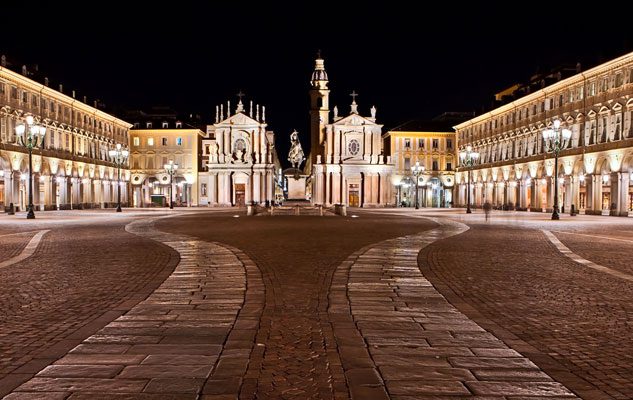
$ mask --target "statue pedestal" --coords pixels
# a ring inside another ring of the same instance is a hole
[[[287,200],[298,200],[303,201],[308,200],[307,195],[307,181],[308,175],[303,174],[301,171],[293,168],[289,168],[283,172],[287,193]]]

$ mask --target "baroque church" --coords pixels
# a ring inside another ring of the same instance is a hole
[[[226,112],[223,105],[216,107],[215,124],[207,126],[206,136],[202,139],[201,154],[202,169],[199,173],[200,191],[200,205],[217,206],[242,206],[252,204],[268,205],[273,202],[275,190],[275,173],[278,162],[274,147],[274,133],[267,130],[265,107],[256,105],[254,109],[252,100],[247,114],[240,95],[240,99],[235,109],[231,110],[231,103],[227,102]]]
[[[355,98],[356,92],[351,93],[353,98],[349,115],[345,116],[338,115],[338,108],[334,107],[330,119],[328,79],[323,60],[319,55],[315,61],[315,68],[312,74],[310,94],[311,107],[310,111],[311,123],[311,153],[306,168],[311,175],[312,185],[312,204],[328,206],[341,204],[352,207],[382,207],[392,205],[392,186],[391,179],[394,169],[390,156],[386,156],[383,151],[382,125],[376,123],[376,109],[372,106],[369,117],[360,116]]]

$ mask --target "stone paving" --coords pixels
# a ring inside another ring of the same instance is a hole
[[[585,399],[633,399],[633,348],[631,318],[633,314],[633,287],[629,281],[580,265],[559,252],[540,229],[547,227],[558,234],[561,229],[586,231],[602,224],[601,232],[607,231],[606,224],[612,221],[617,224],[622,221],[605,219],[595,221],[568,220],[557,222],[546,221],[514,227],[501,220],[496,224],[469,223],[472,229],[461,235],[459,240],[441,240],[422,250],[418,261],[426,277],[454,304],[479,324],[529,358],[554,378]],[[586,243],[584,256],[594,262],[594,254],[602,254],[602,260],[610,260],[598,245]]]
[[[426,220],[409,221],[403,217],[381,218],[333,218],[298,216],[270,216],[247,219],[226,217],[209,219],[199,216],[195,225],[184,220],[166,219],[157,225],[160,229],[181,233],[186,232],[209,241],[219,240],[244,250],[262,272],[266,293],[266,303],[256,338],[256,350],[251,359],[239,393],[240,399],[349,399],[349,391],[334,337],[327,309],[330,284],[335,269],[350,253],[368,244],[404,234],[418,232],[435,225]]]
[[[177,260],[177,253],[158,243],[124,232],[125,221],[130,222],[129,215],[112,219],[108,217],[96,223],[92,217],[83,214],[77,222],[70,218],[39,214],[35,220],[1,218],[2,232],[29,231],[22,234],[3,237],[1,241],[15,237],[20,238],[19,247],[24,248],[36,231],[51,230],[43,236],[33,256],[12,265],[0,269],[0,397],[8,393],[46,366],[65,354],[84,339],[126,311],[150,293],[172,272]],[[17,248],[11,253],[5,253],[5,257],[16,254]]]
[[[548,223],[536,220],[516,229],[499,220],[484,225],[474,215],[466,225],[443,218],[430,220],[414,213],[379,211],[358,213],[359,218],[279,217],[232,218],[234,211],[192,214],[163,219],[140,220],[128,225],[127,241],[130,235],[180,254],[180,261],[171,275],[155,290],[135,292],[127,310],[98,320],[102,327],[83,330],[28,368],[38,374],[9,395],[8,399],[359,399],[493,399],[519,400],[576,397],[572,391],[587,399],[628,398],[631,379],[629,314],[632,302],[630,282],[579,265],[558,252],[541,231]],[[557,226],[546,227],[559,235]],[[140,260],[152,253],[143,251]]]
[[[574,398],[573,393],[544,373],[533,363],[458,311],[440,295],[420,271],[417,264],[418,251],[435,241],[459,234],[468,229],[465,225],[444,220],[441,227],[419,234],[388,240],[372,246],[351,256],[336,272],[330,297],[330,313],[341,359],[353,399],[395,399],[454,398],[481,396],[496,398]]]
[[[31,239],[38,231],[31,231],[29,232],[23,232],[10,234],[0,235],[0,262],[10,259],[16,256],[22,252]]]
[[[37,395],[71,399],[92,398],[196,398],[199,393],[216,393],[226,390],[234,391],[239,382],[230,382],[234,375],[245,373],[252,346],[252,339],[263,305],[263,289],[253,263],[243,263],[244,255],[238,256],[232,251],[219,245],[192,240],[186,237],[160,233],[152,229],[152,221],[141,221],[128,225],[128,231],[162,242],[179,252],[181,259],[176,268],[166,281],[146,299],[84,341],[63,357],[41,371],[32,379],[19,387],[7,399],[33,398]],[[249,295],[245,304],[247,270],[250,270]]]

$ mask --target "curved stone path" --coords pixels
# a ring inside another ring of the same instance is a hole
[[[202,393],[233,392],[242,382],[235,382],[234,376],[242,376],[245,372],[252,348],[252,340],[245,346],[244,338],[253,337],[263,306],[263,288],[257,267],[242,253],[226,246],[195,240],[189,237],[159,232],[153,228],[154,219],[132,222],[125,228],[130,232],[164,243],[180,253],[181,260],[172,274],[149,297],[84,341],[65,356],[41,371],[33,378],[16,389],[7,399],[45,398],[49,399],[176,398],[196,398]]]
[[[572,392],[555,381],[527,359],[454,308],[423,276],[417,262],[419,251],[435,241],[460,234],[469,227],[444,219],[433,220],[440,226],[424,232],[380,241],[358,250],[335,268],[314,269],[314,276],[305,276],[305,268],[266,268],[262,277],[256,256],[248,257],[237,248],[184,235],[161,232],[153,226],[156,219],[135,222],[127,226],[128,231],[166,244],[179,252],[181,259],[173,274],[149,297],[92,336],[9,395],[7,399],[237,399],[396,399],[400,400],[452,398],[504,399],[575,398]]]
[[[465,396],[482,396],[494,398],[574,398],[573,393],[547,375],[528,359],[512,349],[457,310],[438,292],[422,274],[417,263],[418,254],[421,249],[438,240],[460,234],[468,229],[466,225],[444,219],[433,219],[442,226],[426,232],[384,241],[366,248],[350,256],[336,271],[330,297],[330,314],[342,364],[344,368],[352,399],[394,399],[453,398]]]

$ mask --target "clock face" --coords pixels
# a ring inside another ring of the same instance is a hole
[[[358,140],[354,139],[353,139],[349,141],[348,146],[348,153],[351,155],[356,155],[359,153],[360,147]]]

